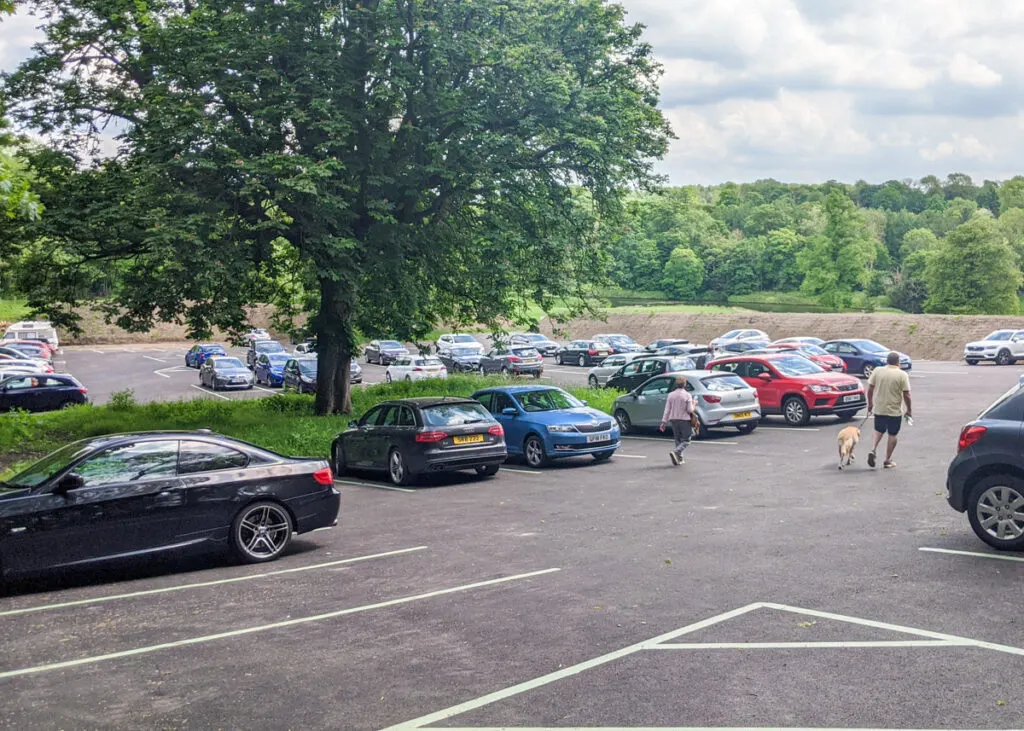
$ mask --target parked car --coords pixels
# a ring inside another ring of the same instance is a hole
[[[512,333],[509,339],[511,344],[516,345],[529,345],[536,349],[543,356],[553,356],[560,346],[541,333]]]
[[[260,354],[283,353],[287,353],[286,349],[280,342],[273,340],[255,340],[251,342],[246,354],[246,363],[250,369],[254,368],[256,360]]]
[[[555,360],[558,365],[576,364],[580,367],[592,366],[600,364],[613,352],[610,345],[604,342],[589,340],[575,340],[560,347],[555,354]]]
[[[796,336],[792,337],[784,338],[772,341],[771,345],[792,344],[807,344],[819,346],[826,342],[824,339],[811,336]]]
[[[640,352],[644,351],[644,347],[628,336],[623,334],[599,334],[594,336],[590,339],[610,344],[613,354],[618,354],[630,352]]]
[[[696,370],[697,366],[693,360],[685,356],[649,356],[632,361],[610,377],[605,385],[608,388],[626,391],[631,391],[656,376],[669,372]]]
[[[781,414],[790,425],[805,426],[813,416],[834,415],[842,421],[851,421],[858,410],[866,406],[866,397],[864,389],[858,380],[851,376],[827,371],[804,357],[795,354],[782,353],[774,355],[745,356],[715,360],[708,365],[709,370],[733,373],[757,390],[762,415]]]
[[[240,359],[230,356],[213,356],[207,358],[199,370],[199,377],[200,385],[215,390],[234,388],[252,389],[254,385],[253,373],[241,363]]]
[[[17,351],[32,359],[45,361],[52,365],[53,351],[45,343],[28,341],[2,341],[3,347]]]
[[[294,348],[294,353],[298,355],[306,355],[315,354],[317,350],[317,342],[315,339],[309,338],[300,343],[296,344]]]
[[[861,374],[867,379],[876,367],[886,366],[886,359],[890,349],[874,341],[865,339],[851,339],[849,340],[835,340],[825,343],[821,347],[828,352],[839,356],[845,363],[847,372],[853,374]],[[912,370],[912,360],[906,354],[900,353],[900,368],[906,371]]]
[[[682,372],[665,374],[650,379],[628,393],[615,399],[613,413],[622,433],[628,433],[637,428],[652,428],[660,425],[668,394],[677,387],[677,380],[681,377],[686,379],[686,389],[694,399],[697,414],[704,432],[708,429],[723,427],[735,427],[742,433],[750,433],[756,428],[762,416],[756,389],[734,374],[694,370],[687,370]]]
[[[980,539],[996,549],[1024,551],[1024,438],[1021,433],[1021,425],[1024,420],[1024,379],[997,399],[974,420],[965,425],[960,433],[957,452],[947,471],[947,501],[954,510],[967,514],[971,527]]]
[[[682,345],[689,344],[689,341],[685,339],[671,338],[661,338],[653,341],[647,344],[644,349],[650,353],[655,353],[669,346]]]
[[[821,366],[826,370],[845,372],[846,364],[839,356],[828,352],[816,345],[805,343],[791,342],[793,343],[777,343],[769,345],[765,350],[769,352],[796,352]]]
[[[363,372],[361,367],[353,356],[349,362],[349,382],[352,384],[361,384],[363,380]]]
[[[684,345],[680,344],[667,346],[656,352],[655,355],[664,356],[681,356],[690,358],[695,362],[697,370],[704,369],[707,363],[711,360],[712,356],[710,346],[690,343]]]
[[[603,412],[591,408],[560,388],[547,386],[510,386],[486,389],[473,394],[472,398],[480,402],[498,421],[503,428],[509,456],[522,456],[529,466],[536,468],[546,465],[550,460],[589,454],[599,461],[610,459],[620,444],[620,431],[613,419]]]
[[[77,567],[111,559],[188,549],[230,549],[237,559],[249,563],[269,562],[284,553],[294,535],[335,525],[340,501],[327,461],[312,459],[291,459],[229,438],[205,432],[153,432],[102,436],[68,444],[0,485],[0,567],[3,577],[55,568]]]
[[[53,373],[53,368],[50,362],[46,360],[31,357],[14,349],[5,347],[0,347],[0,361],[6,361],[13,362],[25,367],[30,367],[34,369],[38,372],[47,373]]]
[[[194,344],[185,354],[185,366],[191,368],[200,368],[207,358],[213,356],[227,356],[226,351],[222,345],[211,343]]]
[[[76,405],[88,403],[87,390],[80,382],[68,375],[33,375],[5,374],[0,371],[0,411],[21,410],[40,412],[68,408]]]
[[[59,347],[59,341],[57,333],[51,322],[47,321],[24,321],[11,324],[5,330],[2,340],[21,340],[45,342],[55,352]]]
[[[420,474],[460,470],[474,470],[482,477],[494,476],[507,457],[503,427],[476,401],[452,397],[407,399],[385,402],[373,407],[333,441],[331,452],[335,473],[341,476],[352,470],[386,471],[395,485],[410,485]]]
[[[458,346],[439,351],[437,355],[449,373],[460,373],[477,372],[479,371],[482,354],[475,349]]]
[[[398,341],[392,340],[372,340],[364,349],[364,354],[367,364],[373,363],[384,366],[388,365],[394,361],[397,357],[410,354],[408,349]]]
[[[285,364],[294,357],[286,353],[263,353],[258,356],[253,372],[256,384],[265,384],[271,387],[282,386],[283,382]]]
[[[712,347],[712,358],[719,358],[740,355],[753,350],[765,350],[768,346],[768,342],[764,340],[734,340],[732,341],[721,341]]]
[[[282,390],[294,390],[300,393],[316,394],[317,386],[318,360],[316,356],[293,356],[285,363],[282,380]]]
[[[732,341],[760,341],[767,344],[771,338],[763,331],[755,329],[733,329],[711,340],[709,344],[713,349],[720,344]]]
[[[271,336],[265,328],[252,328],[246,336],[247,341],[270,340]]]
[[[457,346],[462,347],[471,348],[482,354],[484,350],[484,346],[471,335],[467,334],[450,333],[441,335],[436,342],[436,348],[439,353],[442,350]]]
[[[480,358],[478,368],[480,375],[484,376],[494,373],[500,373],[506,376],[531,375],[537,380],[542,376],[544,367],[543,359],[539,352],[531,346],[511,346],[497,346]]]
[[[599,365],[592,367],[588,373],[588,385],[592,388],[597,388],[605,385],[609,377],[618,371],[624,366],[636,359],[646,357],[647,353],[640,352],[636,353],[627,353],[609,356]]]
[[[14,375],[46,375],[53,372],[52,369],[47,370],[43,370],[29,362],[11,359],[3,360],[4,356],[0,356],[0,377],[4,377]]]
[[[395,381],[416,381],[431,378],[447,378],[448,372],[442,361],[437,356],[409,355],[398,357],[385,371],[385,380],[389,383]]]
[[[999,365],[1014,365],[1018,359],[1024,359],[1024,330],[1006,329],[993,331],[982,340],[967,343],[964,348],[963,356],[968,365],[974,366],[983,361],[991,361]]]

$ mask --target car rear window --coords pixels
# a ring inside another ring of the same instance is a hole
[[[1004,393],[978,415],[978,419],[994,419],[1016,421],[1021,420],[1024,415],[1024,380]]]
[[[403,347],[399,342],[391,340],[392,341],[381,341],[380,346],[384,348],[393,348],[398,349]]]
[[[730,375],[714,376],[701,379],[701,383],[708,392],[726,392],[751,388],[742,379],[735,375],[729,374]]]
[[[532,357],[538,355],[537,351],[533,348],[514,348],[512,352],[516,355],[522,357]]]
[[[459,404],[441,404],[423,409],[424,422],[428,426],[454,426],[484,422],[493,420],[490,414],[481,404],[457,403]]]
[[[235,358],[218,358],[212,362],[215,368],[243,368],[241,361]]]

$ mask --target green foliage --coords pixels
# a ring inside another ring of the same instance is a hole
[[[119,391],[115,392],[109,397],[108,409],[115,411],[129,411],[138,405],[133,388]]]
[[[15,322],[23,319],[30,313],[24,300],[16,299],[0,299],[0,321],[5,322]]]
[[[1017,256],[1006,240],[998,224],[990,218],[975,217],[954,230],[927,260],[926,275],[928,286],[928,296],[924,311],[931,313],[972,314],[1017,314],[1019,310],[1018,292],[1022,279]]]
[[[801,266],[806,273],[802,287],[805,292],[817,296],[822,304],[839,309],[848,308],[852,303],[854,290],[863,286],[869,281],[869,268],[875,255],[875,243],[856,207],[848,197],[835,190],[826,200],[824,207],[826,222],[825,232],[814,239],[799,255]]]
[[[1013,208],[1024,208],[1024,176],[1016,176],[1005,182],[999,187],[998,194],[999,206],[1001,213]]]
[[[699,257],[689,248],[681,246],[674,249],[665,265],[663,275],[663,284],[666,291],[678,299],[689,300],[695,297],[703,282],[704,274],[704,267]]]

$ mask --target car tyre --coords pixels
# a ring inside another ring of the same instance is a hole
[[[508,367],[507,366],[503,366],[501,370],[501,375],[505,378],[510,378],[512,375]]]
[[[231,547],[236,557],[244,563],[262,563],[274,560],[281,555],[290,543],[293,533],[291,518],[286,509],[278,503],[270,501],[259,501],[248,505],[237,514],[232,524],[231,539]]]
[[[524,442],[523,453],[528,466],[535,468],[539,468],[545,466],[548,460],[542,440],[537,435],[529,435]]]
[[[495,476],[499,471],[501,465],[483,465],[475,467],[475,471],[478,476],[482,478],[487,478]]]
[[[811,418],[809,409],[802,398],[795,396],[791,396],[783,401],[782,411],[786,422],[793,426],[803,426],[808,424]]]
[[[599,452],[595,453],[592,455],[595,461],[599,462],[603,462],[609,460],[614,454],[615,450],[607,450],[609,451]]]
[[[388,383],[392,383],[392,376],[389,372],[385,374],[385,381]]]
[[[996,364],[1002,366],[1013,365],[1015,361],[1008,350],[1004,349],[998,353],[996,360]]]
[[[72,400],[65,400],[59,404],[58,409],[63,410],[69,409],[74,407],[78,405],[78,403]]]
[[[596,376],[592,375],[588,377],[588,386],[594,389],[599,388],[599,382]]]
[[[967,360],[966,362],[968,366],[975,366],[977,365],[979,361],[977,360]]]
[[[758,425],[758,421],[751,421],[751,422],[743,424],[738,425],[737,428],[740,433],[745,435],[752,433],[756,429]]]
[[[1024,500],[1024,480],[1009,474],[996,474],[984,478],[975,484],[971,491],[967,504],[967,511],[970,523],[977,536],[987,544],[999,550],[1024,550],[1024,506],[1019,506],[1014,510],[1014,504]]]
[[[585,356],[581,354],[578,359],[578,366],[581,367],[585,367],[587,363],[586,358]]]
[[[614,412],[614,417],[619,424],[620,432],[623,434],[631,433],[632,429],[631,419],[626,411],[622,409],[619,409]]]
[[[392,448],[389,452],[388,459],[388,474],[392,483],[397,486],[407,486],[413,483],[415,477],[410,471],[400,450],[396,448]]]
[[[218,390],[217,385],[216,378],[214,377],[211,381],[210,389],[213,391],[217,391]]]
[[[347,466],[343,447],[340,443],[336,442],[332,445],[332,469],[335,477],[344,476],[347,472]]]
[[[849,411],[837,414],[839,421],[844,423],[849,422],[853,420],[857,412]]]
[[[862,368],[862,374],[866,380],[869,378],[875,369],[875,366],[868,364],[864,364]]]
[[[532,375],[535,380],[539,380],[542,376],[542,371],[534,371]]]
[[[555,360],[556,364],[560,366],[563,365],[563,362],[561,353],[556,353],[555,356]]]

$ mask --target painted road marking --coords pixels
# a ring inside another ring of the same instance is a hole
[[[560,571],[558,567],[514,575],[447,588],[372,604],[348,608],[327,613],[303,617],[169,642],[72,660],[0,672],[0,679],[15,677],[98,663],[109,660],[141,655],[169,649],[200,644],[309,623],[322,621],[348,615],[395,606],[430,598],[535,577]]]
[[[645,455],[640,455],[622,454],[617,452],[612,456],[615,458],[645,459],[649,457]]]
[[[396,491],[408,493],[416,492],[416,490],[387,485],[341,480],[336,479],[335,483],[340,484],[372,488],[392,491]]]
[[[229,397],[223,395],[212,391],[200,386],[194,384],[190,384],[191,388],[198,390],[204,393],[221,399],[227,401],[232,401]]]
[[[160,377],[170,378],[169,373],[176,373],[192,371],[194,370],[183,365],[179,365],[157,370],[153,372]]]
[[[813,642],[721,643],[674,643],[660,644],[648,649],[657,650],[716,649],[767,649],[876,648],[933,647],[968,647],[973,645],[970,641],[936,640],[908,640],[904,641],[829,641]]]
[[[939,548],[921,547],[919,551],[976,557],[1024,563],[1024,557],[978,552],[963,551],[957,550]]]
[[[737,446],[740,444],[734,441],[714,440],[691,440],[690,445],[712,445]],[[668,437],[645,437],[623,436],[622,439],[637,440],[672,444],[673,440]]]
[[[168,362],[167,360],[150,356],[144,354],[143,358],[158,362],[164,363]]]
[[[765,431],[785,431],[808,432],[817,432],[822,430],[820,428],[794,427],[789,427],[766,425],[761,425],[761,429]]]
[[[177,591],[220,585],[307,571],[334,566],[359,562],[379,558],[394,556],[425,550],[427,545],[339,560],[248,575],[208,581],[98,597],[4,611],[0,611],[0,617],[10,616],[65,608],[166,593]]]
[[[503,466],[499,471],[506,472],[510,472],[520,474],[527,474],[532,475],[541,476],[545,474],[544,472],[537,471],[516,469],[512,468],[508,468]]]
[[[253,385],[254,389],[265,392],[275,394],[273,393],[277,393],[277,391],[259,386],[257,385]]]

